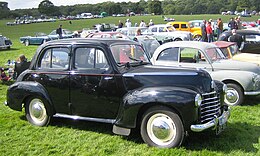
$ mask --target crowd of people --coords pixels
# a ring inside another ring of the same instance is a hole
[[[201,41],[206,42],[213,42],[215,41],[214,32],[216,28],[216,32],[217,38],[218,39],[220,35],[223,31],[223,23],[221,18],[218,18],[215,26],[212,25],[212,19],[207,20],[209,21],[203,20],[203,24],[201,26],[201,31],[202,37]],[[236,30],[241,29],[242,27],[241,19],[239,15],[238,17],[232,18],[234,17],[230,18],[230,20],[228,24],[229,29],[232,31],[232,35],[229,37],[228,41],[232,42],[236,42],[239,48],[241,48],[241,47],[243,40],[242,36],[236,33]]]
[[[126,27],[133,27],[131,26],[138,27],[145,27],[154,25],[154,23],[152,19],[149,20],[151,21],[147,24],[143,21],[145,20],[141,20],[139,26],[138,23],[135,23],[133,26],[130,19],[126,19],[126,21],[124,25],[123,22],[120,20],[119,19],[118,28],[121,28],[125,26]]]

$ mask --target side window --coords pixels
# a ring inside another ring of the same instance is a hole
[[[187,24],[181,24],[181,28],[188,28]]]
[[[178,61],[179,52],[179,48],[170,48],[163,50],[159,55],[157,59],[159,61]]]
[[[165,32],[166,31],[164,27],[159,27],[159,32]]]
[[[180,62],[189,63],[194,63],[198,62],[201,58],[201,54],[198,49],[190,48],[181,48],[180,51]]]
[[[155,27],[150,30],[153,32],[157,32],[157,27]]]
[[[93,48],[77,48],[75,52],[74,63],[75,61],[74,67],[77,69],[90,69],[97,68],[101,69],[108,68],[108,63],[103,51],[99,49]]]
[[[260,35],[245,35],[245,40],[247,41],[256,42],[260,42]]]
[[[179,24],[174,24],[173,27],[177,29],[178,27],[179,29]]]
[[[69,65],[69,49],[65,48],[50,48],[52,49],[45,50],[43,55],[40,60],[38,64],[38,68],[41,69],[68,69]]]

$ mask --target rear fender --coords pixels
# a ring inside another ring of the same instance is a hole
[[[46,105],[46,106],[49,111],[47,112],[51,114],[48,115],[52,115],[54,112],[52,105],[51,99],[50,98],[48,94],[46,89],[40,84],[36,82],[28,82],[20,81],[22,82],[17,82],[10,86],[7,91],[7,104],[10,108],[14,110],[21,111],[23,106],[23,103],[27,103],[26,102],[27,99],[33,96],[39,97],[47,102]]]

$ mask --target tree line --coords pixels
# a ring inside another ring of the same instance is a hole
[[[156,0],[141,0],[135,3],[133,2],[126,2],[116,3],[111,1],[95,4],[80,4],[68,6],[54,6],[50,0],[43,0],[38,6],[38,8],[24,9],[20,9],[12,10],[4,8],[0,8],[0,19],[6,19],[10,18],[21,17],[25,15],[28,16],[38,17],[42,15],[51,16],[74,16],[80,14],[84,12],[88,12],[99,15],[102,12],[107,12],[108,15],[119,14],[126,14],[130,12],[134,12],[138,14],[150,14],[161,15],[200,14],[219,14],[225,11],[236,11],[240,12],[244,10],[254,10],[258,12],[260,11],[260,1],[258,0],[202,0],[166,0],[162,1]]]

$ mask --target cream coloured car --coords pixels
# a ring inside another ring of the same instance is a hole
[[[225,103],[229,105],[241,105],[244,99],[244,97],[249,95],[254,96],[260,95],[260,68],[257,64],[246,62],[238,61],[227,59],[219,48],[215,45],[211,43],[200,42],[194,41],[181,41],[179,42],[172,42],[166,43],[162,45],[156,49],[151,60],[154,65],[171,66],[175,66],[189,68],[201,68],[206,70],[209,72],[213,79],[221,81],[227,84],[228,88],[227,94],[225,98]]]
[[[246,53],[241,53],[238,51],[238,47],[237,47],[236,43],[232,42],[222,41],[215,41],[217,42],[213,42],[213,44],[217,45],[223,52],[226,57],[230,59],[241,61],[249,62],[258,64],[259,66],[260,64],[260,54]]]

